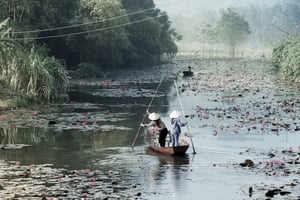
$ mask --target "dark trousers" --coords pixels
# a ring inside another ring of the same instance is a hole
[[[167,128],[165,128],[160,131],[159,139],[159,143],[161,147],[165,147],[166,137],[168,133],[168,132]]]

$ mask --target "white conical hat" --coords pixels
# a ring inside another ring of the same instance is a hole
[[[171,118],[176,118],[180,117],[181,113],[177,111],[174,110],[169,116]]]
[[[160,119],[160,115],[154,112],[150,114],[149,117],[150,120],[156,120]]]

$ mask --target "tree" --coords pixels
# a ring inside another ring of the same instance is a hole
[[[35,25],[34,29],[51,29],[49,31],[45,31],[37,33],[39,37],[44,37],[56,35],[62,35],[72,33],[77,31],[73,28],[59,29],[55,30],[51,30],[53,28],[71,26],[71,20],[74,16],[79,7],[80,0],[50,0],[52,1],[46,0],[38,0],[40,1],[32,0],[26,0],[28,1],[32,1],[32,9],[30,13],[33,15],[29,22],[31,25]],[[49,53],[59,59],[67,59],[73,56],[71,51],[68,47],[66,43],[65,37],[60,37],[56,38],[46,39],[35,41],[39,44],[46,45],[49,49]]]
[[[209,57],[213,57],[215,52],[214,51],[214,46],[219,43],[218,42],[217,32],[215,27],[209,24],[201,24],[201,28],[200,29],[198,28],[195,30],[197,31],[196,35],[198,40],[199,40],[202,47],[202,57],[205,57],[206,54]]]
[[[235,50],[237,45],[246,39],[247,36],[251,33],[250,31],[248,22],[244,20],[244,18],[236,13],[236,12],[229,8],[228,7],[227,11],[222,13],[222,17],[217,23],[217,28],[220,39],[222,41],[229,46],[230,50],[230,56],[234,58],[235,54]]]
[[[122,52],[126,50],[129,44],[127,27],[125,26],[129,21],[126,15],[126,10],[123,9],[120,1],[118,0],[113,1],[109,0],[81,0],[81,4],[77,14],[73,19],[73,23],[81,24],[86,23],[86,26],[82,26],[76,31],[81,32],[88,32],[85,34],[67,37],[68,45],[79,58],[79,63],[90,63],[100,67],[115,68],[123,64],[122,57]],[[96,23],[89,23],[91,22],[98,22]]]
[[[3,20],[5,21],[0,22],[0,79],[4,79],[5,75],[6,75],[8,70],[8,66],[7,63],[8,63],[11,56],[10,53],[12,51],[9,51],[13,46],[10,41],[5,40],[5,38],[7,38],[10,31],[11,30],[7,27],[8,21],[10,19]]]
[[[43,46],[48,49],[47,54],[65,62],[69,69],[76,69],[82,63],[88,64],[80,66],[93,66],[107,68],[117,68],[122,66],[147,65],[157,64],[164,58],[172,56],[176,54],[178,49],[175,41],[180,39],[180,36],[171,28],[171,24],[166,13],[156,9],[153,0],[63,0],[1,0],[4,1],[0,5],[0,21],[9,18],[8,24],[11,29],[9,38],[27,46],[28,52],[34,45],[37,50],[39,46]]]
[[[171,24],[165,12],[161,12],[160,10],[155,8],[155,5],[152,0],[122,0],[123,5],[129,14],[130,13],[141,11],[140,13],[130,16],[129,18],[132,23],[129,27],[129,33],[130,47],[127,51],[125,57],[127,63],[131,65],[151,65],[156,64],[161,61],[162,57],[166,56],[171,56],[177,53],[178,49],[174,41],[181,39],[181,36],[176,33],[174,29],[171,29]],[[137,21],[141,21],[137,23]]]

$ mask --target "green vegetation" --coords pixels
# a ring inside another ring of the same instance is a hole
[[[92,78],[96,78],[105,77],[105,75],[103,71],[98,67],[92,64],[88,63],[81,63],[76,70],[70,71],[70,76],[80,78],[78,79]]]
[[[128,32],[126,26],[118,26],[121,24],[128,24],[129,22],[126,12],[119,1],[115,1],[105,0],[101,1],[95,0],[81,0],[81,5],[78,11],[72,20],[72,24],[82,24],[96,21],[101,23],[96,23],[89,26],[82,26],[78,27],[78,32],[87,32],[87,34],[82,34],[74,36],[67,36],[67,44],[71,49],[75,55],[79,56],[79,62],[88,62],[99,67],[110,68],[116,68],[122,64],[122,51],[125,51],[129,47]],[[125,16],[123,17],[119,17],[112,20],[106,20],[116,16]],[[113,28],[106,28],[108,27],[115,27]]]
[[[295,82],[300,82],[300,36],[298,35],[296,36],[283,41],[273,49],[272,61],[274,65],[280,69],[284,75],[290,79]]]
[[[0,6],[0,60],[0,76],[1,86],[6,86],[12,92],[18,95],[16,104],[25,105],[25,101],[32,102],[32,98],[38,101],[56,101],[62,95],[69,80],[67,69],[71,71],[70,75],[79,76],[79,78],[90,77],[91,72],[96,77],[100,77],[104,69],[118,69],[122,67],[139,66],[147,66],[160,63],[166,59],[174,56],[178,51],[175,41],[181,38],[172,28],[167,15],[156,8],[152,0],[113,0],[104,0],[100,1],[94,0],[49,0],[4,0]]]
[[[31,104],[35,103],[34,99],[39,99],[43,101],[50,101],[59,99],[61,94],[63,93],[69,79],[67,71],[64,68],[61,62],[54,58],[46,55],[47,51],[41,47],[37,49],[33,45],[29,51],[26,45],[16,41],[7,40],[7,35],[11,29],[6,29],[7,20],[6,20],[0,24],[0,29],[1,33],[0,38],[0,52],[1,56],[0,61],[0,78],[3,83],[1,87],[6,87],[10,89],[10,91],[16,94],[14,106],[23,106],[30,103]]]
[[[245,18],[242,17],[237,13],[231,9],[227,9],[227,12],[222,12],[222,17],[217,23],[216,29],[221,40],[222,41],[229,46],[230,50],[230,55],[233,59],[235,56],[235,50],[237,45],[241,42],[245,40],[247,36],[251,33],[250,31],[248,22],[243,19]]]
[[[12,0],[5,0],[0,7],[0,21],[9,18],[9,27],[11,27],[10,39],[19,41],[23,43],[46,46],[49,50],[49,55],[53,55],[56,58],[65,61],[67,69],[76,70],[80,63],[88,63],[98,66],[102,69],[117,69],[124,66],[129,67],[134,65],[139,66],[147,66],[159,63],[167,57],[174,56],[177,52],[177,47],[175,41],[181,38],[171,27],[167,14],[155,8],[155,5],[152,0],[113,0],[115,1],[105,0],[100,1],[94,0],[54,0],[50,1],[44,0],[22,0],[18,1]]]

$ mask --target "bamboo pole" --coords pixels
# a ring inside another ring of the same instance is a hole
[[[155,92],[155,93],[152,98],[149,104],[148,105],[146,112],[144,115],[144,116],[141,122],[139,125],[139,127],[137,131],[136,135],[133,142],[131,146],[132,146],[133,149],[135,144],[135,143],[137,139],[141,129],[141,128],[140,124],[145,123],[144,122],[144,119],[145,121],[147,114],[148,116],[147,110],[148,112],[153,102],[155,97],[157,94],[158,90],[160,87],[163,81],[165,76],[164,76],[159,83],[159,84],[156,89]]]
[[[176,81],[175,79],[174,82],[175,86],[179,101],[183,115],[184,117],[185,115],[183,107],[179,93],[178,88]],[[196,154],[194,146],[190,132],[189,126],[187,122],[187,119],[186,121],[188,133],[188,137],[189,136],[192,146],[193,150],[193,154]]]

